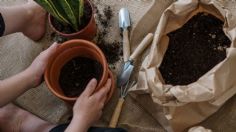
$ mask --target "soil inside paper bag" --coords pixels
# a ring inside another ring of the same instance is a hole
[[[169,45],[167,50],[164,56],[163,61],[160,67],[160,71],[164,80],[166,84],[177,85],[186,85],[196,81],[203,75],[210,70],[216,65],[220,62],[226,58],[226,50],[230,45],[230,41],[223,31],[223,22],[214,16],[207,13],[201,12],[194,16],[185,24],[180,28],[168,34],[169,39]]]
[[[69,97],[74,97],[78,96],[82,93],[89,82],[92,78],[96,78],[99,81],[102,75],[103,70],[102,67],[102,66],[98,61],[94,60],[84,57],[78,57],[74,58],[64,65],[61,70],[59,79],[59,83],[65,95]]]

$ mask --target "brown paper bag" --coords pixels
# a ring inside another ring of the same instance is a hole
[[[133,87],[131,91],[135,91],[137,93],[149,93],[155,103],[164,106],[164,111],[166,116],[174,130],[175,131],[182,131],[186,128],[198,123],[202,121],[215,112],[231,97],[236,93],[236,53],[235,45],[236,31],[235,27],[236,25],[236,21],[234,15],[228,9],[224,8],[219,1],[211,0],[178,0],[167,8],[162,15],[156,30],[154,39],[149,53],[143,62],[138,75],[138,81],[137,85]],[[196,82],[183,86],[174,86],[165,84],[160,73],[159,68],[165,53],[168,47],[168,43],[169,39],[167,34],[181,27],[193,16],[199,12],[206,12],[215,16],[225,22],[223,28],[225,33],[231,41],[231,47],[227,49],[227,57],[221,62],[200,78]]]

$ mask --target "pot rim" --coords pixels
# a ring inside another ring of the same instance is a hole
[[[98,53],[99,54],[100,54],[102,59],[101,60],[103,64],[102,63],[103,68],[103,72],[99,83],[97,85],[96,91],[103,87],[99,85],[103,85],[100,82],[104,81],[106,77],[105,78],[106,70],[109,75],[109,70],[107,62],[105,57],[102,51],[93,43],[89,41],[80,39],[74,39],[65,42],[59,46],[59,48],[64,49],[63,47],[65,47],[70,44],[73,43],[84,43],[88,44],[94,48]],[[55,61],[60,54],[58,55],[57,56],[56,53],[50,57],[49,61],[50,61],[46,68],[44,76],[45,80],[46,83],[48,88],[53,94],[62,99],[68,101],[74,101],[79,97],[68,97],[64,95],[60,94],[54,90],[54,89],[51,85],[50,75],[52,66]],[[76,47],[78,46],[74,46],[72,47]],[[65,49],[67,49],[66,47]]]

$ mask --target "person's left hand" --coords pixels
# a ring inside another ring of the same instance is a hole
[[[81,95],[78,98],[75,103],[73,107],[73,116],[72,120],[70,124],[67,128],[65,132],[87,132],[88,129],[100,118],[102,114],[102,110],[104,106],[105,102],[107,98],[107,94],[110,90],[111,86],[111,79],[108,79],[105,85],[99,90],[95,92],[97,85],[97,81],[96,79],[92,79],[87,85],[85,89]]]
[[[32,78],[31,85],[29,86],[33,87],[36,87],[41,84],[42,78],[43,75],[48,62],[49,57],[55,52],[58,46],[58,45],[56,42],[54,43],[46,50],[40,53],[35,59],[30,66],[26,69]]]

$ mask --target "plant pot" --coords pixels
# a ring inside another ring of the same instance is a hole
[[[102,66],[103,71],[102,72],[101,78],[99,82],[95,91],[97,91],[102,88],[106,82],[109,76],[110,79],[111,77],[112,82],[112,86],[110,91],[107,96],[106,103],[110,99],[113,93],[115,87],[115,83],[114,78],[110,70],[109,70],[107,62],[103,53],[94,43],[85,40],[75,39],[74,40],[70,40],[60,45],[57,50],[50,58],[44,75],[45,81],[50,91],[55,95],[66,102],[70,104],[74,103],[78,97],[67,97],[63,92],[59,84],[59,80],[60,72],[62,68],[67,62],[76,57],[87,57],[94,60],[98,61]]]
[[[54,31],[62,36],[63,36],[69,39],[79,39],[92,40],[95,36],[97,31],[97,27],[95,21],[94,15],[94,11],[93,7],[90,2],[89,0],[88,0],[84,3],[87,4],[88,4],[91,9],[92,12],[91,17],[88,23],[84,28],[77,32],[71,33],[64,33],[58,30],[55,26],[54,21],[56,21],[56,19],[54,19],[54,17],[49,14],[48,17],[49,23],[52,28]]]

